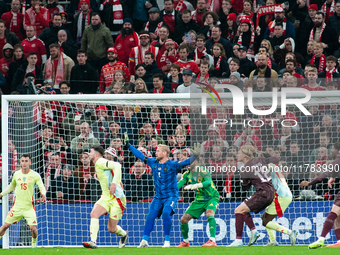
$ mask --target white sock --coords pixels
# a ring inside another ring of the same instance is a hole
[[[182,240],[186,243],[189,243],[189,240],[188,239],[184,239]]]
[[[292,230],[288,230],[287,233],[288,235],[292,234]]]
[[[326,238],[322,237],[319,237],[319,240],[324,240]]]
[[[212,242],[216,242],[215,238],[214,237],[210,237],[210,239]]]
[[[254,229],[252,230],[251,231],[252,234],[256,232],[258,230]]]

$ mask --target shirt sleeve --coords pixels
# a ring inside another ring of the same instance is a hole
[[[15,176],[13,176],[12,180],[9,186],[2,192],[1,191],[2,196],[4,196],[8,194],[14,190],[16,186],[16,183]]]
[[[36,180],[36,185],[37,185],[39,189],[41,194],[46,195],[46,190],[44,186],[40,175],[38,173]]]
[[[122,173],[121,170],[121,164],[116,162],[111,161],[107,161],[107,165],[109,169],[113,169],[114,173],[114,174],[113,178],[112,183],[120,184],[121,180]]]
[[[135,146],[130,145],[129,148],[130,150],[134,155],[135,156],[141,160],[144,161],[144,159],[146,156],[141,152],[134,147]]]
[[[186,171],[182,176],[180,180],[177,184],[178,188],[179,189],[184,186],[187,182],[188,181],[188,177],[187,177],[189,173],[189,171]]]
[[[190,163],[194,161],[196,157],[197,156],[191,156],[191,157],[183,161],[180,161],[179,164],[180,164],[179,169],[181,169],[183,167],[190,165]]]
[[[324,173],[323,173],[321,174],[315,178],[310,182],[309,181],[308,186],[312,186],[313,185],[321,182],[325,179],[329,177]]]

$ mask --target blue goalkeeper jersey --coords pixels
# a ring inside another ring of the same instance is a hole
[[[163,199],[173,197],[179,197],[179,191],[177,185],[177,172],[182,168],[190,164],[191,160],[193,160],[194,156],[184,161],[175,161],[169,160],[165,163],[161,164],[154,158],[149,158],[147,157],[138,150],[131,145],[129,148],[133,154],[138,158],[144,161],[145,157],[146,157],[146,163],[152,170],[152,174],[154,179],[155,191],[155,198]]]

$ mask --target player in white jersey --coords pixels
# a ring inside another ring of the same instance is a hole
[[[37,219],[35,210],[33,196],[34,198],[34,189],[36,184],[39,188],[40,192],[43,201],[46,200],[46,191],[41,179],[40,175],[36,172],[30,169],[31,162],[31,158],[29,154],[23,154],[20,159],[21,169],[14,174],[11,182],[9,186],[0,194],[0,198],[6,195],[15,189],[15,197],[12,208],[10,210],[4,224],[0,227],[0,239],[4,235],[7,229],[14,223],[19,222],[24,216],[31,231],[32,239],[32,248],[37,248],[37,239],[38,235],[37,224]]]
[[[292,194],[287,184],[284,174],[288,174],[290,172],[283,171],[282,166],[278,167],[273,163],[278,163],[280,159],[273,157],[266,159],[271,174],[272,180],[273,185],[275,189],[275,196],[274,200],[271,205],[268,206],[266,210],[262,216],[262,223],[266,228],[270,241],[266,246],[279,246],[275,238],[275,231],[289,235],[291,243],[291,245],[294,245],[296,241],[297,231],[288,229],[282,226],[277,223],[272,221],[276,216],[282,217],[284,212],[292,201]]]
[[[119,248],[125,247],[128,235],[118,224],[119,221],[122,217],[126,204],[126,200],[121,183],[121,166],[119,163],[107,160],[103,158],[105,152],[101,146],[94,146],[89,154],[89,158],[95,165],[96,172],[102,191],[102,196],[95,204],[91,213],[90,233],[92,241],[83,243],[83,247],[92,249],[97,248],[96,242],[99,229],[99,218],[104,214],[109,213],[108,230],[110,232],[121,236],[119,244]]]

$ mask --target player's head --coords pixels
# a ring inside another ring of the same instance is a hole
[[[242,146],[237,155],[238,162],[239,161],[246,162],[253,158],[254,158],[254,154],[257,151],[255,147],[251,145],[246,145]]]
[[[31,162],[31,156],[28,154],[22,154],[20,160],[20,164],[23,170],[28,170],[30,168]]]
[[[159,145],[158,146],[158,147],[156,151],[156,160],[160,161],[160,160],[168,158],[169,154],[170,154],[170,150],[168,146],[166,145],[161,144]]]
[[[335,159],[340,152],[340,142],[336,142],[333,146],[331,152],[331,157]]]
[[[103,147],[101,146],[93,146],[91,149],[90,154],[89,152],[89,157],[91,161],[93,161],[97,158],[105,157],[104,156],[105,152]]]

